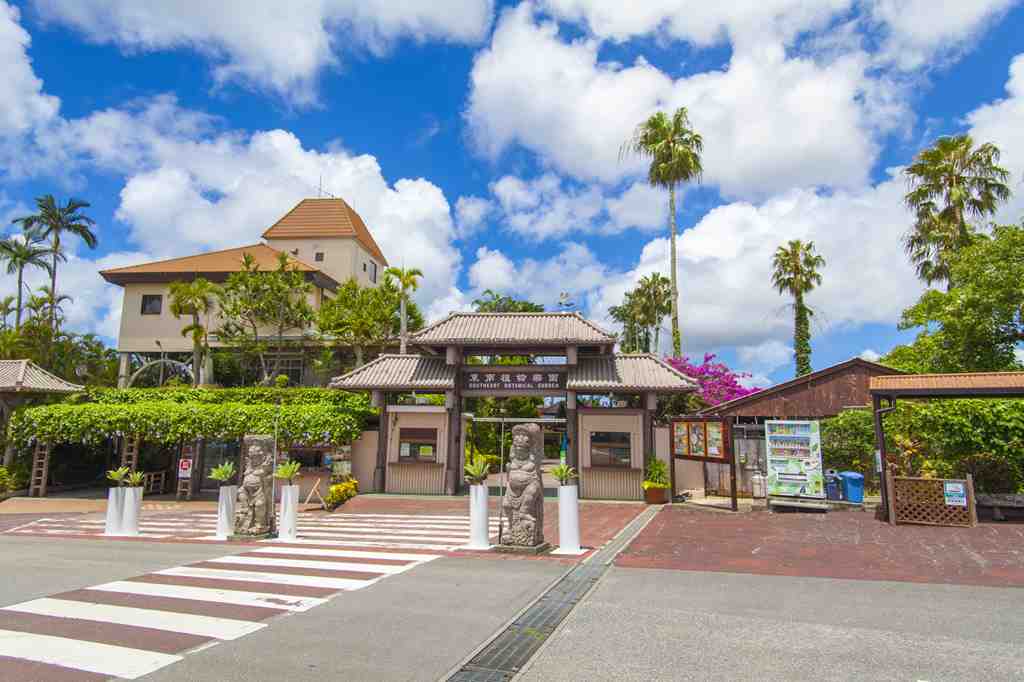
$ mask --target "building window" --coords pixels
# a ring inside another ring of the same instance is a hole
[[[314,256],[315,261],[318,262],[323,262],[324,260],[324,252],[316,252]]]
[[[422,462],[437,463],[437,428],[400,428],[399,433],[399,461],[408,462]]]
[[[141,308],[141,315],[160,315],[162,311],[162,295],[144,294],[142,295]]]
[[[268,371],[274,371],[275,359],[277,360],[276,375],[284,375],[288,377],[290,385],[297,386],[302,385],[303,369],[303,360],[301,356],[285,355],[279,356],[269,355],[267,358],[267,365]]]
[[[370,272],[369,276],[371,283],[377,283],[377,277],[378,267],[376,263],[371,261],[369,264],[370,268]]]
[[[591,457],[591,466],[598,467],[610,467],[631,468],[631,438],[629,432],[592,432],[590,437]]]

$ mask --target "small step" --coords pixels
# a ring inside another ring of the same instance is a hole
[[[768,502],[769,508],[774,507],[780,507],[793,508],[807,510],[828,512],[831,506],[825,501],[820,501],[780,497],[769,497]]]

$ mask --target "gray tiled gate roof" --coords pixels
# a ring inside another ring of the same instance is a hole
[[[429,345],[559,345],[610,344],[615,343],[615,337],[577,313],[541,312],[537,313],[454,313],[414,334],[410,337],[414,343]]]
[[[66,393],[74,392],[83,390],[83,386],[68,382],[36,365],[28,360],[0,360],[0,393],[23,392]]]

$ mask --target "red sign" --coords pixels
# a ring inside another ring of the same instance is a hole
[[[182,458],[179,463],[178,475],[179,479],[186,479],[191,478],[193,462],[191,458]]]

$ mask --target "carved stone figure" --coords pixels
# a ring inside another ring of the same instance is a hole
[[[539,424],[518,424],[512,428],[512,444],[508,469],[508,486],[502,503],[503,519],[502,545],[525,547],[536,547],[544,544],[543,527],[543,485],[541,475],[541,468],[543,456],[543,437]]]
[[[264,435],[246,435],[243,442],[244,454],[243,472],[237,498],[234,528],[235,535],[257,536],[266,535],[273,531],[274,513],[271,503],[273,476],[274,437]]]

